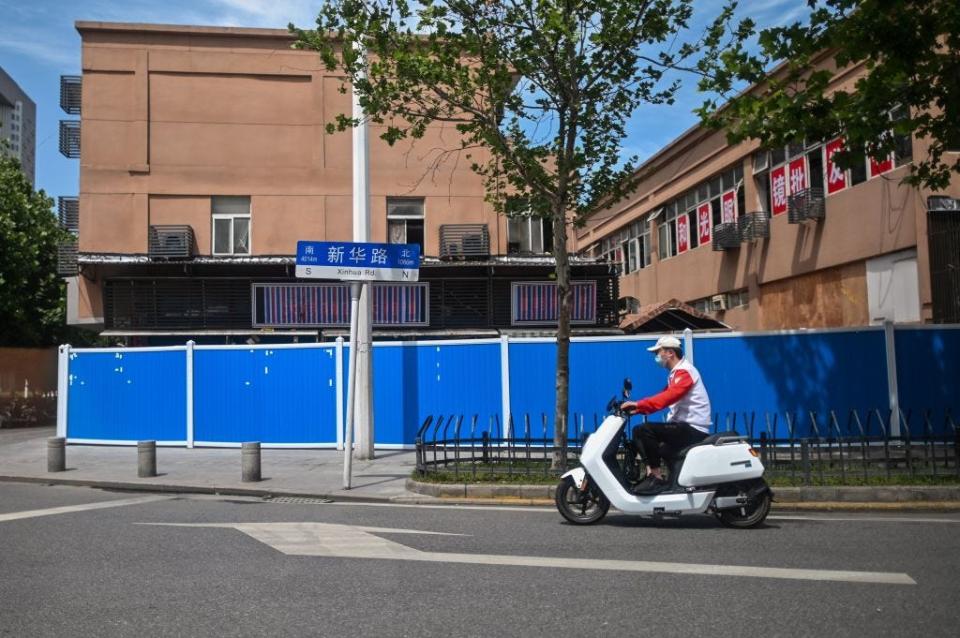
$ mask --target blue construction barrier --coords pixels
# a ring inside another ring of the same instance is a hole
[[[330,447],[341,444],[346,402],[349,354],[346,344],[324,344],[61,350],[61,434],[76,442],[130,443],[146,439],[177,445],[236,445],[251,439],[269,445]],[[856,434],[855,425],[877,435],[892,427],[887,365],[887,335],[882,327],[842,330],[694,334],[692,355],[711,396],[717,428],[781,438]],[[512,414],[515,437],[548,438],[553,436],[556,346],[550,339],[493,340],[375,343],[374,353],[375,444],[382,446],[411,446],[424,419],[442,417],[448,436],[477,436],[485,430],[498,437],[509,431],[503,413]],[[902,434],[950,433],[960,408],[960,326],[897,327],[893,335]],[[645,349],[655,342],[653,336],[574,339],[570,352],[569,432],[591,431],[624,378],[632,378],[635,399],[662,390],[667,376]]]

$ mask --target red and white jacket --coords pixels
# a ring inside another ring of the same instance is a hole
[[[667,421],[686,423],[705,433],[709,433],[711,422],[711,404],[700,375],[696,368],[684,358],[669,373],[667,386],[662,392],[636,402],[636,410],[643,414],[651,414],[670,406]]]

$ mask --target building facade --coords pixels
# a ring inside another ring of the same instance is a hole
[[[349,296],[344,283],[295,280],[294,259],[297,240],[349,241],[352,236],[352,133],[326,134],[325,127],[338,113],[350,113],[350,96],[337,73],[326,71],[316,53],[291,49],[292,37],[285,30],[78,22],[83,58],[79,131],[60,129],[81,162],[76,244],[62,248],[61,272],[69,278],[68,321],[132,343],[210,339],[327,338],[347,331]],[[549,230],[537,220],[509,221],[497,215],[486,200],[483,182],[455,152],[459,139],[453,127],[438,124],[421,140],[389,146],[378,137],[383,130],[370,125],[371,241],[421,244],[423,257],[418,284],[376,285],[373,296],[375,336],[490,335],[513,330],[544,330],[556,323]],[[576,324],[581,332],[616,329],[616,276],[609,264],[579,258],[574,261]]]
[[[752,141],[730,145],[724,133],[696,125],[657,153],[639,169],[645,175],[631,196],[595,213],[577,235],[577,245],[582,254],[606,259],[620,270],[620,309],[629,315],[669,299],[678,299],[734,328],[748,330],[857,326],[884,322],[960,321],[960,227],[956,201],[960,196],[960,179],[940,193],[901,184],[912,160],[926,153],[923,139],[898,138],[897,151],[881,162],[868,160],[850,170],[841,170],[830,159],[843,140],[802,141],[784,148],[767,149]],[[834,88],[850,87],[866,70],[854,66],[835,75]],[[826,67],[834,64],[826,54],[816,64]]]
[[[36,118],[36,107],[33,101],[1,67],[0,70],[0,142],[6,142],[7,151],[19,160],[23,171],[31,184],[35,184]]]

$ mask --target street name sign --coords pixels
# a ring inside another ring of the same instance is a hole
[[[414,282],[418,280],[420,260],[420,246],[416,244],[299,241],[297,245],[296,268],[296,277],[303,278],[331,279],[354,282],[375,281]]]

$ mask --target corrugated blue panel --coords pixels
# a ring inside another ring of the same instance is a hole
[[[628,339],[630,340],[575,342],[570,345],[570,370],[569,431],[579,427],[579,416],[583,414],[583,422],[585,431],[594,431],[594,420],[603,421],[607,402],[621,391],[624,378],[630,378],[634,386],[633,397],[637,398],[660,390],[665,384],[665,372],[653,363],[653,356],[644,349],[654,344],[655,339]],[[516,436],[526,436],[526,416],[530,418],[530,436],[536,438],[545,436],[541,418],[547,414],[546,437],[552,438],[554,422],[556,343],[537,343],[511,342],[510,347],[510,396]]]
[[[185,351],[155,351],[141,352],[132,349],[121,352],[80,352],[72,354],[69,366],[68,415],[68,438],[132,441],[138,440],[181,441],[186,440],[186,376]]]
[[[194,350],[194,439],[203,442],[230,442],[259,441],[265,443],[336,443],[336,406],[335,349],[329,346],[283,349]]]
[[[930,410],[930,427],[937,433],[951,433],[952,428],[947,420],[947,409],[955,422],[960,424],[960,329],[922,329],[896,328],[895,341],[900,407],[910,418],[909,423],[911,434],[923,434],[926,412]]]
[[[754,435],[767,428],[763,413],[778,413],[776,437],[788,437],[784,413],[788,411],[799,416],[795,437],[811,435],[809,411],[820,414],[819,426],[822,433],[827,434],[826,412],[835,409],[841,429],[846,430],[850,410],[867,411],[888,406],[886,364],[883,331],[862,331],[775,335],[739,336],[696,339],[694,347],[695,362],[709,393],[714,413],[720,413],[719,429],[726,429],[725,414],[737,412],[736,430],[746,432],[743,413],[755,413]]]
[[[374,382],[375,442],[379,444],[413,444],[418,430],[428,415],[465,415],[461,436],[469,436],[472,415],[478,415],[477,433],[489,428],[490,417],[501,412],[500,359],[500,344],[458,344],[438,346],[409,344],[397,346],[379,346],[374,348]],[[447,432],[452,438],[454,430],[452,426]],[[344,347],[345,361],[349,350]]]

